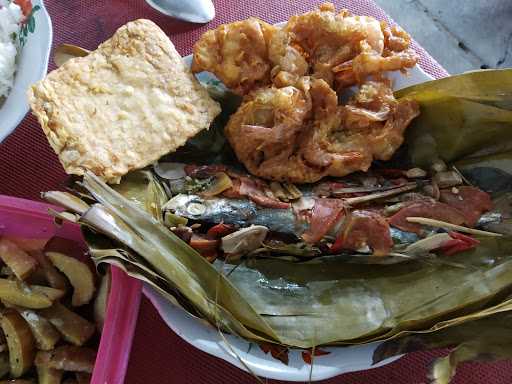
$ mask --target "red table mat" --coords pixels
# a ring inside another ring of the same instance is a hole
[[[190,54],[192,45],[205,30],[223,23],[254,16],[273,23],[286,20],[290,15],[310,10],[321,2],[312,0],[261,0],[255,1],[221,0],[215,1],[217,16],[213,22],[200,26],[173,20],[154,11],[141,0],[45,0],[54,24],[54,47],[66,42],[91,49],[112,35],[117,28],[128,21],[138,18],[147,18],[156,22],[170,37],[182,55]],[[149,302],[143,299],[127,375],[126,383],[177,383],[181,384],[220,383],[234,384],[257,383],[254,378],[222,361],[197,350],[183,341],[167,328]],[[28,116],[11,136],[0,145],[0,194],[37,199],[41,191],[62,188],[66,177],[56,156],[49,146],[34,117]],[[348,374],[321,383],[326,384],[371,384],[375,383],[414,384],[426,383],[426,368],[432,359],[441,353],[415,353],[385,367],[363,372]],[[456,376],[455,384],[479,384],[483,383],[508,384],[512,382],[512,362],[503,362],[485,365],[476,363],[465,365]],[[387,15],[370,0],[345,0],[335,1],[337,8],[346,8],[357,14],[366,14],[390,21]],[[419,46],[414,46],[421,56],[420,65],[435,78],[447,75],[446,71]],[[279,381],[268,381],[275,384]]]

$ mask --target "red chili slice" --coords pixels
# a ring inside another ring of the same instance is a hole
[[[469,244],[477,245],[480,244],[480,241],[472,237],[465,235],[461,233],[452,231],[448,233],[452,238],[461,240]]]
[[[190,240],[190,246],[195,249],[201,253],[206,252],[216,251],[220,243],[220,241],[216,239],[215,240],[209,239],[204,238],[194,234]]]
[[[469,236],[456,232],[449,232],[449,234],[452,238],[452,240],[445,241],[442,245],[438,250],[449,256],[475,248],[480,242],[480,241]]]
[[[475,245],[468,244],[463,241],[459,240],[454,240],[448,245],[443,245],[439,250],[443,252],[445,255],[450,256],[470,249],[475,248]]]
[[[30,0],[15,0],[14,3],[16,3],[21,8],[22,12],[25,17],[28,17],[32,10],[32,1]]]
[[[222,223],[219,223],[210,228],[207,232],[207,238],[212,239],[218,239],[223,237],[235,231],[235,229],[233,225],[226,224]]]

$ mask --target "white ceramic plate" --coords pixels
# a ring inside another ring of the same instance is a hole
[[[25,45],[18,56],[18,66],[13,87],[4,104],[0,106],[0,142],[2,142],[9,134],[13,132],[29,110],[26,94],[30,85],[43,78],[47,72],[52,40],[52,27],[51,20],[44,6],[43,0],[32,0],[33,7],[39,5],[40,9],[35,14],[35,31],[27,36],[27,41]]]
[[[235,336],[225,334],[224,338],[219,335],[218,331],[190,315],[180,308],[173,305],[159,295],[150,286],[145,286],[144,293],[153,304],[166,324],[180,337],[200,350],[222,359],[244,370],[249,370],[258,376],[272,379],[307,382],[310,378],[311,365],[305,364],[301,357],[301,351],[296,350],[290,352],[288,366],[263,353],[258,346]],[[316,358],[311,375],[312,381],[327,379],[345,373],[374,368],[387,364],[399,358],[397,357],[386,360],[372,366],[372,355],[379,343],[372,343],[365,345],[343,348],[321,348],[330,352],[330,354]],[[434,79],[426,73],[417,65],[406,76],[397,71],[389,75],[393,80],[395,90]],[[206,83],[214,78],[209,73],[202,73],[197,76],[201,82]],[[191,55],[184,58],[187,64],[191,63]],[[229,347],[224,340],[228,341]]]

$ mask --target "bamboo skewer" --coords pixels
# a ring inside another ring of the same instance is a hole
[[[408,222],[436,227],[453,230],[466,233],[477,235],[487,236],[494,237],[499,237],[503,236],[502,234],[486,231],[474,229],[445,222],[438,220],[428,218],[418,217],[407,217],[406,219]]]
[[[417,188],[417,183],[410,183],[400,187],[387,191],[356,197],[343,199],[347,204],[352,205],[363,203],[375,200],[382,198],[388,197],[412,190]]]

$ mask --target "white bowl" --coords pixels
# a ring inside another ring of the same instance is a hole
[[[144,293],[155,307],[166,324],[180,337],[200,350],[222,359],[243,370],[248,371],[258,376],[272,379],[304,382],[322,380],[346,373],[374,368],[387,364],[400,358],[400,356],[391,358],[374,365],[372,363],[372,356],[380,342],[343,348],[335,347],[322,349],[330,352],[330,354],[315,358],[313,369],[301,359],[301,350],[291,350],[289,354],[289,365],[284,364],[261,351],[258,346],[234,335],[225,334],[221,336],[217,330],[170,303],[150,287],[146,285],[144,289]],[[399,72],[394,72],[390,74],[395,90],[434,79],[417,65],[405,75]],[[198,75],[198,79],[203,83],[216,82],[215,78],[209,73],[203,72]],[[187,55],[184,59],[187,64],[191,64],[192,57]]]
[[[0,107],[0,142],[2,142],[8,135],[12,133],[26,115],[29,109],[26,93],[30,85],[40,80],[46,75],[47,71],[52,41],[52,26],[50,17],[43,4],[43,0],[32,0],[33,8],[38,4],[40,8],[35,14],[35,28],[34,33],[28,34],[26,43],[19,54],[17,60],[18,64],[13,87],[4,103]]]

